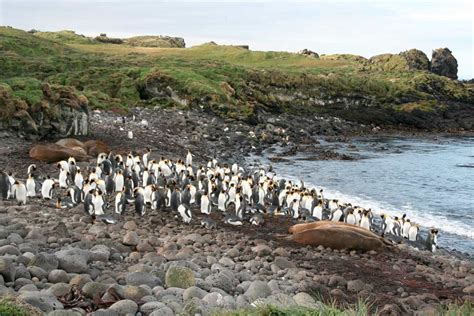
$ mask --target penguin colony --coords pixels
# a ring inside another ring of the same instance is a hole
[[[381,226],[375,223],[372,210],[354,206],[349,203],[340,204],[337,199],[325,200],[322,189],[307,188],[302,180],[299,184],[278,177],[273,173],[262,168],[248,172],[236,164],[231,165],[221,164],[214,159],[201,166],[194,165],[192,153],[188,152],[184,161],[180,159],[175,161],[162,157],[158,160],[152,159],[151,150],[147,148],[142,156],[131,152],[126,156],[102,153],[98,155],[96,162],[82,171],[73,157],[57,163],[58,179],[47,176],[40,179],[35,175],[36,165],[30,165],[27,170],[26,184],[14,178],[13,174],[2,172],[0,176],[0,194],[3,199],[14,199],[22,206],[30,199],[39,198],[55,201],[55,207],[59,209],[74,207],[82,204],[87,215],[91,216],[93,220],[100,220],[106,223],[115,223],[117,218],[125,212],[133,210],[140,216],[145,216],[148,212],[159,211],[170,211],[185,223],[190,223],[194,212],[210,215],[212,211],[221,214],[224,223],[237,226],[247,224],[258,226],[264,225],[264,214],[289,217],[293,222],[311,222],[325,220],[356,225],[371,231],[378,232],[383,236],[389,235],[415,242],[419,240],[419,226],[408,219],[405,214],[401,217],[391,217],[385,214],[381,214]],[[431,251],[436,250],[438,229],[430,229],[424,245]],[[201,225],[207,229],[217,228],[217,223],[209,217],[201,220]]]

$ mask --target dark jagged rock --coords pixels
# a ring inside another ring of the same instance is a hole
[[[451,51],[447,48],[440,48],[432,51],[432,55],[431,66],[431,70],[433,73],[453,79],[457,79],[458,64],[456,58],[453,56]]]

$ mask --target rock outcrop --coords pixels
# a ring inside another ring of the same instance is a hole
[[[308,49],[304,49],[300,51],[299,50],[298,54],[303,55],[310,57],[319,58],[319,57],[318,53],[315,52]]]
[[[74,88],[65,86],[54,86],[44,83],[42,86],[42,96],[40,101],[34,104],[30,104],[24,100],[16,97],[10,87],[5,85],[0,85],[0,130],[12,130],[17,132],[18,134],[32,138],[39,138],[55,136],[87,135],[89,132],[89,122],[88,101],[85,96],[77,94]]]
[[[157,35],[159,36],[137,36],[128,38],[123,40],[125,44],[132,46],[143,47],[153,47],[176,48],[185,48],[185,43],[184,39],[180,37],[163,36]]]
[[[447,48],[440,48],[432,51],[432,55],[431,66],[431,70],[433,73],[453,79],[457,79],[458,64],[456,58],[453,56],[451,51]]]
[[[424,52],[420,50],[416,49],[412,49],[399,53],[399,55],[406,61],[408,69],[413,70],[422,70],[429,71],[430,67],[430,62],[428,58]]]

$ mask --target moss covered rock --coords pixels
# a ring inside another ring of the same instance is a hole
[[[432,51],[432,56],[431,67],[431,71],[436,74],[447,77],[453,79],[457,79],[458,64],[456,58],[453,56],[451,51],[447,48],[440,48]]]
[[[195,277],[193,271],[188,268],[184,267],[170,267],[167,271],[165,277],[165,283],[166,287],[176,287],[185,289],[190,287],[195,286],[196,282]]]

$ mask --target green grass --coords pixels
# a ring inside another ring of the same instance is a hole
[[[280,112],[285,111],[297,113],[308,112],[344,116],[358,120],[367,116],[373,106],[383,112],[384,120],[395,115],[411,115],[413,110],[436,114],[452,102],[474,104],[474,92],[473,87],[423,71],[407,69],[407,61],[399,55],[380,55],[368,60],[359,56],[346,54],[324,55],[319,59],[286,52],[276,52],[252,51],[232,46],[205,44],[189,48],[163,48],[99,43],[70,31],[29,33],[6,27],[0,27],[0,82],[11,87],[14,96],[25,101],[30,105],[38,102],[39,93],[38,84],[44,82],[75,87],[78,92],[88,96],[92,108],[126,110],[133,106],[184,106],[169,97],[144,97],[140,93],[145,88],[155,84],[162,90],[169,86],[177,97],[191,106],[199,103],[223,116],[246,120],[252,117],[258,109]],[[322,107],[311,105],[310,98],[329,100],[359,100],[352,108],[341,108],[336,101],[335,105]],[[405,55],[412,63],[419,52],[409,50]],[[292,101],[283,100],[297,93],[304,96]],[[148,37],[136,37],[137,42],[152,40]]]
[[[352,306],[338,307],[333,303],[326,305],[322,304],[320,309],[312,309],[301,307],[282,308],[268,305],[259,307],[240,310],[228,311],[220,311],[214,314],[216,316],[359,316],[376,315],[378,310],[373,304],[363,300],[359,300],[358,303]],[[473,315],[474,311],[472,304],[467,301],[463,303],[453,304],[447,306],[441,307],[436,314],[440,316],[469,316]]]
[[[18,301],[16,299],[8,297],[0,298],[0,315],[3,316],[38,316],[42,314],[41,312],[31,306]]]

